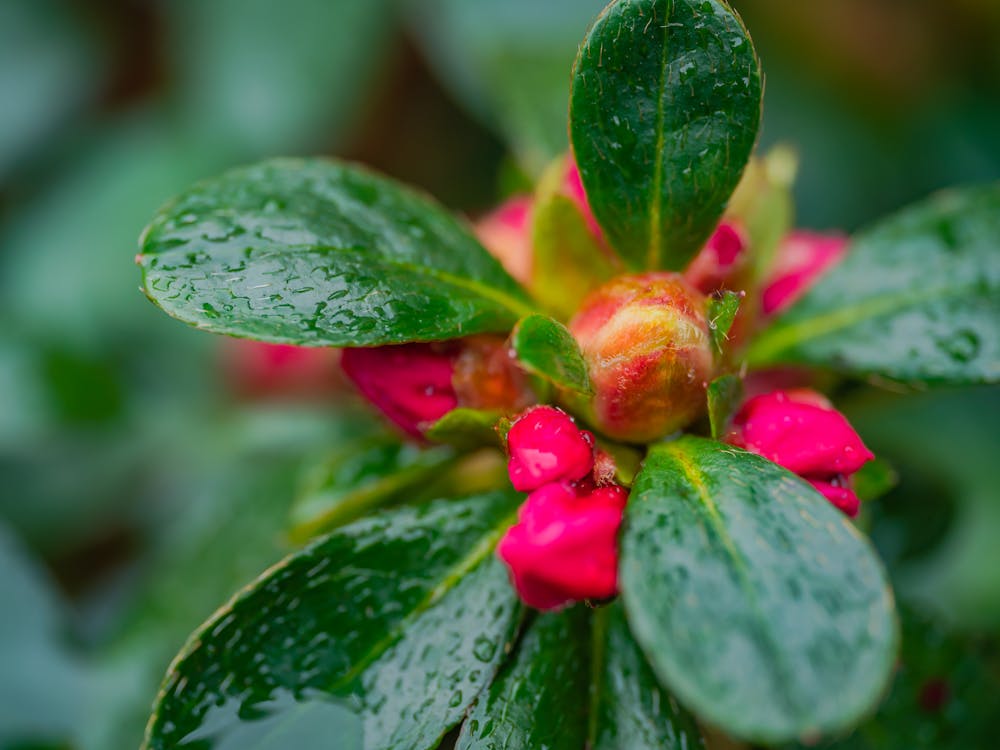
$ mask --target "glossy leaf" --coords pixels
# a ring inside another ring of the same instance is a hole
[[[494,411],[459,407],[447,413],[425,431],[425,437],[430,441],[449,445],[465,450],[487,446],[500,446],[500,438],[496,427],[502,415]]]
[[[300,543],[357,519],[390,502],[406,492],[425,484],[455,461],[454,453],[446,448],[423,450],[418,446],[383,437],[353,443],[336,451],[312,471],[292,511],[289,535],[292,541]]]
[[[597,750],[693,750],[704,745],[700,732],[692,716],[679,706],[674,698],[661,687],[629,630],[621,603],[616,603],[595,611],[592,644],[592,673],[594,681],[591,694],[591,711],[588,747]]]
[[[592,209],[611,243],[630,267],[681,270],[703,245],[718,222],[751,154],[759,125],[762,93],[760,67],[750,39],[739,17],[722,0],[615,0],[591,28],[575,65],[571,95],[570,136]]]
[[[688,437],[653,447],[633,487],[622,540],[621,591],[632,630],[663,683],[700,718],[734,736],[766,744],[847,729],[875,707],[889,681],[896,653],[897,631],[892,596],[883,570],[873,551],[845,517],[803,481],[761,457],[704,438]]]
[[[310,744],[319,745],[342,732],[353,732],[360,717],[365,750],[430,749],[463,715],[466,708],[489,681],[512,642],[521,610],[502,564],[492,554],[497,540],[514,519],[518,497],[511,491],[456,500],[441,500],[416,508],[404,508],[346,526],[275,567],[216,614],[190,641],[168,672],[147,736],[146,748],[173,748],[216,727],[221,735],[245,730],[276,704],[298,723],[319,697],[347,710],[337,712],[338,722],[327,722]],[[288,697],[303,707],[290,707]]]
[[[535,314],[522,319],[515,328],[511,341],[519,363],[530,372],[547,380],[559,388],[585,394],[593,393],[587,366],[576,340],[565,326],[546,316]]]
[[[902,381],[955,383],[1000,382],[1000,184],[944,192],[881,223],[856,238],[846,258],[822,277],[812,289],[754,342],[747,354],[752,365],[763,366],[786,363],[821,365],[856,376],[874,375]]]
[[[607,246],[584,215],[577,202],[566,195],[567,157],[563,156],[552,163],[539,183],[530,214],[532,255],[530,292],[548,309],[565,320],[570,318],[579,308],[584,297],[601,284],[622,271],[621,261]]]
[[[579,750],[584,747],[587,737],[588,692],[590,687],[590,673],[588,663],[589,629],[586,609],[578,607],[560,613],[540,614],[528,629],[517,646],[512,658],[477,703],[463,727],[455,750],[535,750],[540,747],[555,750]]]
[[[729,334],[740,308],[743,294],[737,292],[725,291],[720,298],[710,298],[708,304],[708,321],[713,345],[718,356],[722,356],[725,352]]]
[[[737,375],[727,374],[713,380],[707,389],[708,413],[712,438],[721,439],[727,430],[729,421],[737,409],[743,397],[744,390],[742,381]]]
[[[275,342],[310,345],[355,346],[453,338],[479,332],[508,330],[530,309],[521,290],[457,220],[426,197],[371,173],[328,160],[286,160],[267,161],[199,184],[165,207],[146,230],[139,258],[146,294],[168,313],[203,330]]]

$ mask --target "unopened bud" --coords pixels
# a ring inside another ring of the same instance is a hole
[[[691,422],[704,409],[706,384],[712,379],[714,364],[704,296],[688,284],[676,273],[653,272],[616,278],[594,291],[585,301],[569,327],[579,344],[587,365],[594,392],[592,399],[585,401],[575,396],[567,396],[567,403],[598,431],[617,440],[639,443],[655,440],[679,429]]]
[[[540,406],[528,411],[514,422],[508,433],[507,441],[510,457],[508,467],[509,475],[514,488],[521,492],[533,491],[551,482],[575,482],[590,475],[594,466],[594,445],[592,436],[580,430],[566,413],[554,407]]]

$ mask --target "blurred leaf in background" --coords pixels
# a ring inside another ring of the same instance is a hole
[[[577,49],[591,22],[606,4],[605,0],[505,0],[409,0],[409,10],[417,36],[435,71],[456,97],[487,125],[497,130],[527,173],[538,176],[551,159],[568,149],[567,121],[570,75]]]
[[[5,0],[0,6],[0,112],[0,184],[6,179],[12,170],[23,165],[47,144],[47,140],[69,124],[70,120],[94,100],[97,95],[104,64],[93,29],[83,24],[71,4],[57,0]]]

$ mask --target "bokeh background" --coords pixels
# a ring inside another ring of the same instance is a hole
[[[564,149],[568,78],[575,49],[602,0],[0,0],[0,750],[134,750],[159,680],[188,633],[241,585],[288,551],[287,518],[311,463],[367,428],[335,381],[334,366],[296,373],[290,384],[255,380],[258,363],[231,344],[172,322],[143,298],[132,261],[140,231],[159,205],[193,181],[268,155],[327,154],[359,160],[428,190],[446,204],[473,217],[514,191],[525,190],[549,159]],[[745,0],[737,3],[755,39],[767,76],[762,146],[791,143],[802,157],[796,193],[799,226],[853,230],[941,187],[1000,179],[1000,4],[994,0]],[[979,747],[1000,728],[1000,427],[1000,395],[995,388],[896,394],[856,384],[844,386],[841,401],[870,445],[896,468],[900,484],[865,513],[907,615],[901,677],[885,709],[847,744],[861,748]]]

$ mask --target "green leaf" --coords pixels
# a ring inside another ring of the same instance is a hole
[[[881,497],[898,485],[899,477],[891,465],[879,457],[864,464],[852,477],[853,488],[862,502],[871,502]]]
[[[570,135],[591,207],[613,246],[630,267],[680,269],[697,253],[716,226],[749,158],[759,127],[762,90],[759,64],[750,39],[739,17],[722,0],[616,0],[603,13],[585,39],[575,66],[571,94]]]
[[[794,204],[792,189],[798,169],[798,156],[789,146],[779,145],[774,147],[765,156],[751,159],[745,172],[730,201],[725,215],[738,221],[748,232],[754,267],[754,276],[758,279],[767,274],[782,240],[794,226]]]
[[[707,389],[708,413],[710,422],[711,436],[716,439],[720,439],[725,435],[729,421],[742,400],[744,392],[742,379],[732,374],[727,374],[713,380]]]
[[[870,546],[845,517],[803,481],[761,457],[704,438],[688,437],[653,447],[633,487],[622,538],[620,584],[630,626],[660,679],[699,717],[734,736],[768,744],[848,729],[875,707],[891,675],[898,639],[893,600],[883,569]]]
[[[343,446],[312,471],[291,513],[290,540],[301,543],[359,518],[426,483],[455,462],[455,454],[447,448],[425,450],[413,444],[402,444],[393,438],[382,437]]]
[[[346,526],[282,562],[241,593],[195,633],[168,673],[147,734],[146,749],[173,748],[194,732],[221,742],[227,734],[261,728],[255,735],[275,730],[259,720],[276,702],[297,727],[318,697],[345,709],[302,746],[321,746],[341,731],[354,732],[358,717],[363,722],[364,748],[425,750],[436,746],[442,735],[460,720],[480,690],[488,684],[511,643],[522,612],[503,566],[492,553],[497,540],[514,520],[519,497],[511,491],[457,500],[438,500],[418,508],[404,508]]]
[[[621,603],[617,602],[595,611],[593,628],[591,714],[589,747],[595,750],[688,750],[705,746],[693,717],[680,707],[674,698],[661,687],[629,630]]]
[[[146,294],[168,313],[203,330],[275,342],[320,346],[358,346],[453,338],[480,332],[505,332],[530,309],[521,290],[457,220],[426,197],[367,171],[330,161],[282,159],[236,170],[197,185],[164,208],[145,231],[139,258]]]
[[[497,426],[501,416],[500,412],[459,407],[447,413],[425,431],[425,436],[428,440],[449,445],[466,450],[478,447],[494,446],[499,448],[501,444]]]
[[[725,290],[719,298],[709,298],[707,316],[712,340],[717,356],[721,357],[725,352],[729,333],[739,311],[744,294]]]
[[[748,352],[749,363],[758,367],[787,363],[820,365],[858,376],[873,375],[905,381],[961,384],[1000,381],[1000,198],[1000,183],[945,192],[889,218],[856,238],[848,255],[753,343]]]
[[[535,314],[522,319],[517,325],[512,336],[512,346],[522,367],[552,383],[559,388],[586,395],[592,392],[587,366],[576,340],[565,326],[544,315]]]
[[[564,194],[564,184],[567,167],[567,157],[561,157],[552,163],[537,188],[531,212],[531,239],[532,251],[531,292],[546,308],[565,319],[572,317],[580,307],[581,300],[595,288],[622,271],[621,261],[595,234],[576,202]]]
[[[590,679],[588,664],[588,619],[586,609],[579,606],[565,612],[539,615],[518,644],[513,657],[475,706],[463,728],[455,750],[491,750],[502,747],[508,750],[535,750],[540,747],[555,750],[579,750],[584,747],[587,737],[588,694]]]

